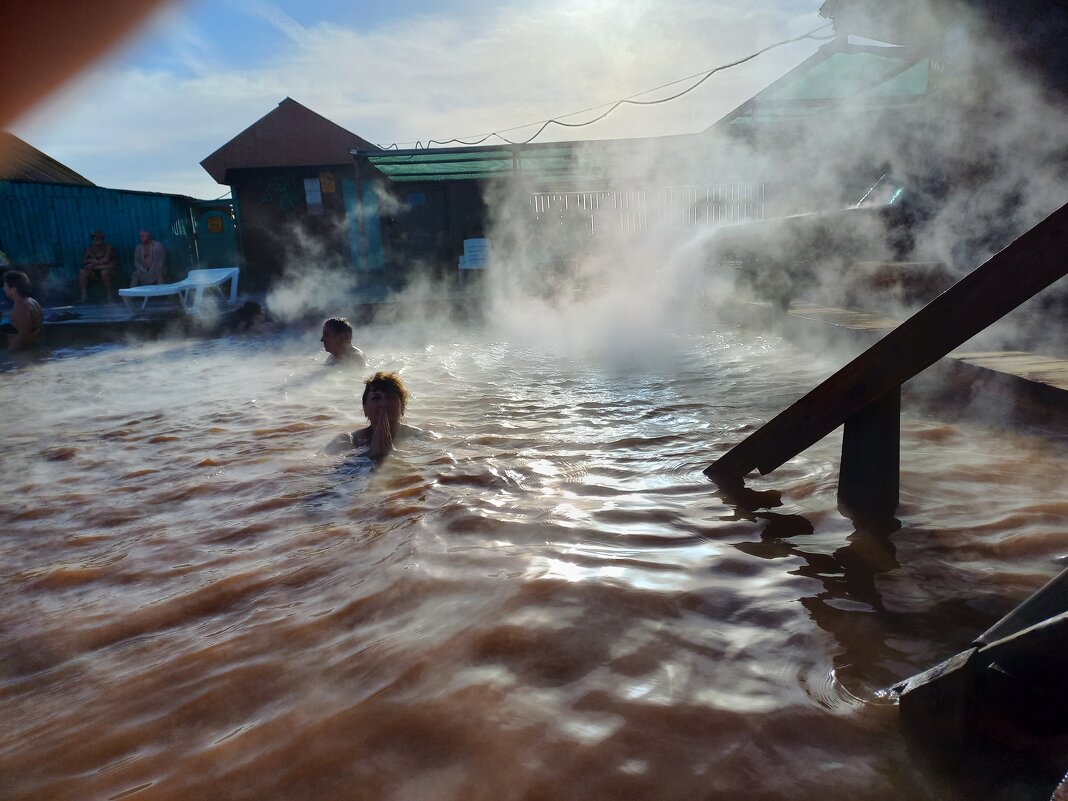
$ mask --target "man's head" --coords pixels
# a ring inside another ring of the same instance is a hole
[[[90,237],[93,243],[96,244],[104,242],[105,238],[104,232],[98,230],[92,232]]]
[[[152,241],[152,237],[151,233],[147,230],[142,229],[139,234],[140,240],[142,244],[147,244]]]
[[[10,298],[12,293],[17,294],[19,297],[26,298],[30,296],[30,282],[28,277],[25,273],[13,270],[9,270],[3,274],[3,282],[5,293]]]
[[[325,321],[323,325],[321,341],[326,351],[337,358],[345,358],[352,350],[352,338],[353,330],[351,325],[345,317],[334,317]]]

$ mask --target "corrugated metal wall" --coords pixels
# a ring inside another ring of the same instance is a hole
[[[60,294],[77,291],[77,273],[91,230],[103,230],[119,256],[119,285],[125,285],[132,270],[134,249],[138,243],[140,229],[148,229],[167,249],[169,281],[179,280],[197,265],[194,218],[198,211],[186,197],[73,185],[0,181],[0,249],[6,253],[13,266],[21,264],[54,264],[47,274],[50,290]]]

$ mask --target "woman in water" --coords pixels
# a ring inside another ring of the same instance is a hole
[[[373,459],[380,459],[389,454],[398,443],[411,436],[423,433],[421,429],[401,423],[406,408],[408,393],[399,376],[391,372],[378,372],[366,380],[362,398],[362,409],[370,424],[366,427],[348,434],[339,435],[327,448],[327,452],[336,453],[353,448],[360,449],[367,448],[366,455]]]

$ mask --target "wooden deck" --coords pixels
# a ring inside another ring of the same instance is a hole
[[[953,351],[944,359],[956,363],[1046,386],[1059,392],[1068,393],[1068,359],[1054,354],[1037,353],[1020,350],[998,351]],[[791,320],[819,323],[840,329],[845,332],[879,336],[894,329],[902,322],[903,318],[857,308],[843,308],[802,302],[792,304],[787,314]]]
[[[175,298],[161,298],[152,300],[147,308],[142,310],[140,300],[128,306],[120,300],[109,304],[93,303],[49,306],[45,307],[45,329],[56,327],[70,328],[109,327],[117,328],[140,327],[168,322],[179,322],[192,318]]]
[[[792,305],[788,313],[793,317],[799,319],[809,320],[855,331],[876,332],[887,332],[897,327],[902,320],[893,316],[861,310],[811,304],[800,302]]]
[[[1003,374],[1017,377],[1024,380],[1045,385],[1068,394],[1068,360],[1040,354],[1018,351],[1001,351],[999,352],[953,352],[948,357],[959,362]]]
[[[94,303],[45,306],[42,343],[46,348],[65,347],[112,341],[120,341],[128,337],[150,338],[165,334],[183,335],[194,332],[198,320],[186,313],[178,303],[164,297],[154,301],[142,312],[139,302],[128,307],[120,300],[110,304]]]
[[[160,299],[143,311],[139,309],[140,301],[127,308],[124,303],[117,301],[110,304],[94,303],[48,306],[44,308],[46,327],[58,325],[82,326],[89,325],[126,325],[139,321],[164,319],[183,316],[184,312],[178,303],[167,303],[165,299]]]
[[[1010,395],[1017,410],[1013,423],[1045,426],[1058,430],[1068,428],[1068,360],[1060,352],[1038,353],[1021,350],[955,350],[931,367],[931,374],[914,380],[918,392],[943,405],[964,404],[978,397],[979,393]],[[848,338],[859,347],[865,346],[893,330],[902,320],[886,314],[855,308],[842,308],[798,301],[792,305],[785,317],[792,331],[818,339],[811,328],[818,327],[837,333],[837,338]]]

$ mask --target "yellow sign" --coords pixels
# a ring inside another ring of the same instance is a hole
[[[320,184],[322,193],[336,193],[335,179],[334,174],[330,172],[322,172],[319,176]]]
[[[224,229],[223,219],[222,216],[213,215],[207,219],[207,228],[209,233],[222,233]]]

